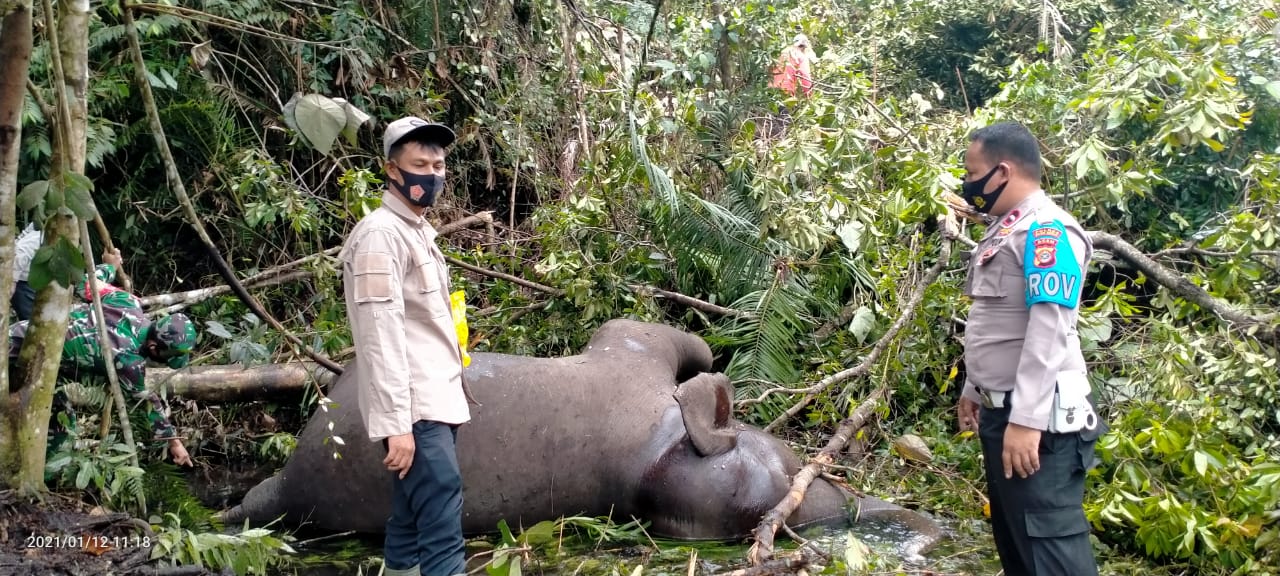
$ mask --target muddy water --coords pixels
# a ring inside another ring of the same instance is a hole
[[[525,574],[592,576],[629,575],[638,565],[645,565],[644,574],[679,576],[687,574],[691,556],[696,552],[697,574],[707,574],[747,567],[746,556],[750,546],[739,543],[696,543],[645,540],[632,542],[614,542],[596,546],[591,542],[565,541],[558,554],[555,548],[537,552],[521,570]],[[892,526],[856,525],[850,531],[826,530],[801,534],[836,558],[845,558],[850,534],[864,545],[868,570],[883,571],[899,569],[915,572],[926,570],[949,575],[986,575],[998,573],[1000,569],[989,532],[984,531],[980,522],[970,525],[946,525],[950,537],[923,557],[911,561],[906,557],[912,544],[912,534]],[[330,576],[380,573],[381,539],[377,537],[349,537],[301,547],[291,570],[299,576]],[[470,569],[479,568],[490,556],[484,553],[490,546],[487,542],[472,539],[469,543]],[[795,549],[796,543],[787,538],[777,541],[778,552]]]
[[[521,570],[525,574],[592,576],[628,575],[639,565],[645,565],[644,574],[687,575],[690,557],[696,552],[697,573],[711,573],[747,567],[748,543],[694,543],[645,539],[635,541],[598,543],[567,538],[549,550],[538,550]],[[903,569],[913,571],[929,570],[945,574],[995,574],[1000,570],[989,528],[981,521],[956,522],[941,520],[948,537],[923,557],[915,555],[915,534],[896,524],[860,522],[847,530],[817,529],[800,534],[822,550],[837,558],[845,558],[851,536],[866,546],[864,555],[872,568],[882,570]],[[376,535],[341,535],[301,532],[294,534],[297,553],[288,572],[300,576],[378,575],[381,568],[381,537]],[[191,491],[209,507],[218,510],[234,504],[253,486],[273,473],[273,466],[241,465],[194,474],[188,478]],[[488,560],[493,541],[479,538],[468,541],[469,567],[478,569]],[[782,537],[776,544],[779,551],[795,549],[797,543]]]

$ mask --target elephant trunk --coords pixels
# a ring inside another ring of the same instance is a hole
[[[788,525],[794,528],[823,525],[828,526],[848,525],[851,519],[849,502],[857,496],[822,479],[818,478],[810,484],[800,505],[788,521]]]
[[[240,504],[229,509],[215,513],[214,518],[224,524],[241,523],[247,521],[253,524],[265,523],[271,521],[283,513],[279,497],[279,476],[273,476],[263,481],[251,489]]]

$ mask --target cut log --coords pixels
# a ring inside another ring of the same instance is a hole
[[[149,368],[147,375],[148,388],[158,392],[162,390],[170,397],[179,396],[207,403],[240,402],[298,397],[310,384],[313,379],[324,389],[333,382],[335,375],[318,364],[309,362],[292,362],[245,367],[238,365],[218,365],[190,367],[177,370],[165,368]]]

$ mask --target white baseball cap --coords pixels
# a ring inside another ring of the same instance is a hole
[[[415,116],[399,118],[388,125],[383,135],[384,157],[389,157],[391,148],[397,143],[409,136],[421,134],[428,140],[438,144],[443,148],[453,143],[456,137],[453,131],[443,124],[429,122]]]

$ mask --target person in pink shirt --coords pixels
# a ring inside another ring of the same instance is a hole
[[[792,45],[788,46],[781,54],[771,82],[770,87],[781,89],[790,96],[795,96],[797,85],[807,97],[812,91],[811,62],[815,56],[808,39],[804,34],[798,34],[795,38]]]

